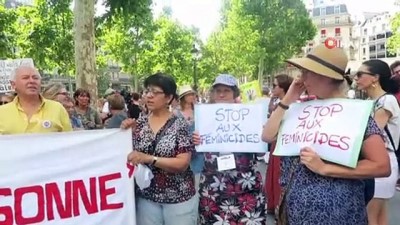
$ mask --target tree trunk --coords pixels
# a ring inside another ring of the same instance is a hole
[[[258,74],[258,80],[261,87],[263,87],[264,79],[264,63],[265,53],[263,53],[260,57],[259,61]]]
[[[97,82],[95,50],[95,26],[94,22],[95,10],[95,0],[75,0],[74,13],[74,32],[75,54],[76,76],[76,80],[77,88],[82,88],[88,90],[92,98],[92,104],[95,104],[97,99]]]

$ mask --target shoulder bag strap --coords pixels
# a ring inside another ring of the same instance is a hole
[[[162,128],[164,128],[160,133],[156,134],[156,136],[152,143],[151,152],[148,153],[153,154],[154,154],[157,145],[160,140],[164,135],[168,129],[172,126],[175,121],[177,117],[175,115],[170,119],[168,120],[166,125]]]
[[[387,125],[384,127],[385,132],[386,132],[389,139],[392,145],[394,151],[398,150],[397,149],[395,146],[395,144],[390,132]]]
[[[394,151],[398,150],[397,149],[395,146],[394,141],[389,130],[387,125],[385,125],[384,130],[386,133],[390,141]],[[374,105],[376,105],[381,98],[387,95],[387,93],[385,93],[376,100]]]

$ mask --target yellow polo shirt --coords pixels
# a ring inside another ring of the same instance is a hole
[[[13,101],[8,104],[0,106],[0,135],[18,134],[27,133],[40,133],[59,132],[72,131],[72,128],[68,113],[63,106],[59,103],[55,101],[49,100],[41,97],[42,103],[38,111],[29,119],[23,110],[19,103],[19,99],[17,96]]]

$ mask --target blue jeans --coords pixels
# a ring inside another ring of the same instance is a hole
[[[197,194],[185,202],[173,204],[167,204],[157,203],[137,196],[136,203],[136,219],[138,225],[197,225],[197,215],[199,199]]]

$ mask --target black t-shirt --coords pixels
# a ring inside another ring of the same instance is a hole
[[[141,110],[139,106],[135,104],[131,104],[129,105],[128,106],[128,117],[134,119],[138,119],[141,112]]]

